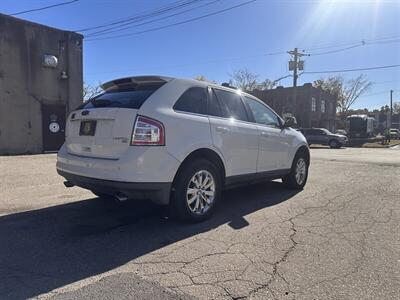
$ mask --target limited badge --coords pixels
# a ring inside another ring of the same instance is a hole
[[[49,129],[52,133],[56,133],[59,132],[60,128],[59,124],[55,122],[53,122],[49,124]]]

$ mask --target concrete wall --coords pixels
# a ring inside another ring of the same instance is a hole
[[[82,102],[82,36],[76,33],[59,30],[0,14],[0,154],[41,153],[43,149],[42,138],[42,127],[41,104],[57,104],[66,106],[67,111],[76,107]],[[55,55],[58,59],[58,66],[55,68],[43,67],[44,54]],[[61,72],[66,72],[68,79],[61,79]]]

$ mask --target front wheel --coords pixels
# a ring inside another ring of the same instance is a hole
[[[197,159],[194,161],[186,164],[179,172],[175,180],[170,206],[171,213],[180,220],[190,222],[198,222],[208,219],[213,213],[217,202],[221,198],[222,184],[222,179],[219,171],[217,167],[209,161],[204,159]]]
[[[282,179],[283,183],[288,187],[294,189],[303,189],[307,181],[308,177],[308,161],[307,156],[304,152],[301,152],[297,153],[292,164],[291,170],[289,174],[283,178]]]
[[[336,149],[341,148],[342,144],[336,140],[330,140],[329,143],[330,148]]]

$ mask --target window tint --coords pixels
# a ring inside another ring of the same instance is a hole
[[[202,114],[206,114],[207,108],[207,96],[205,88],[197,87],[193,87],[184,92],[177,101],[174,107],[175,110],[194,113]]]
[[[113,90],[108,91],[100,95],[95,97],[81,105],[78,109],[94,108],[101,107],[113,107],[126,108],[139,109],[144,102],[162,85],[156,85],[154,86],[144,86],[133,88],[120,88]]]
[[[266,106],[261,103],[260,102],[250,98],[246,97],[245,96],[245,101],[249,107],[253,115],[256,122],[257,123],[273,127],[279,128],[280,126],[279,120],[277,115]]]
[[[222,90],[216,89],[214,90],[221,107],[222,116],[228,118],[233,118],[239,120],[248,121],[248,120],[245,108],[240,96],[238,94]]]
[[[323,133],[323,131],[318,129],[311,129],[309,134],[312,135],[322,135]]]

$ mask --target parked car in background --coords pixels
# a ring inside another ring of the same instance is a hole
[[[337,129],[339,130],[336,130],[335,134],[347,136],[347,134],[346,130],[341,129]]]
[[[200,81],[157,76],[140,76],[114,80],[101,85],[105,92],[87,102],[70,114],[67,120],[66,140],[57,157],[57,172],[66,179],[65,186],[77,186],[90,190],[96,195],[114,197],[120,200],[135,199],[150,199],[156,203],[171,206],[170,211],[182,220],[201,221],[211,216],[224,188],[261,181],[281,178],[284,184],[291,188],[302,189],[306,183],[310,159],[307,141],[301,133],[293,129],[263,102],[253,96],[234,89]]]
[[[345,144],[348,142],[348,138],[344,135],[331,133],[330,131],[324,128],[301,128],[300,130],[307,140],[307,141],[309,145],[314,144],[328,145],[332,148],[340,148]]]
[[[391,128],[390,131],[390,135],[391,139],[399,139],[400,137],[400,131],[399,129]]]

